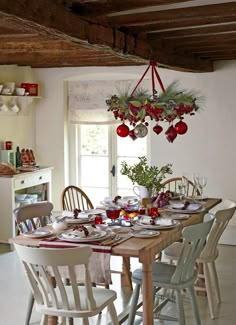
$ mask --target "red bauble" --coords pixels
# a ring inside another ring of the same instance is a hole
[[[175,128],[174,129],[173,125],[169,126],[169,127],[165,133],[166,135],[167,140],[172,143],[173,143],[173,142],[177,136],[177,132]]]
[[[118,136],[123,137],[127,137],[129,134],[129,127],[123,123],[124,124],[119,125],[116,130]]]
[[[186,123],[181,120],[179,122],[175,124],[175,128],[178,134],[182,135],[186,133],[188,129],[188,127]]]
[[[157,135],[161,133],[163,129],[159,124],[156,124],[153,128],[153,130]]]
[[[133,139],[131,140],[136,140],[137,138],[134,132],[134,129],[129,131],[129,136]]]

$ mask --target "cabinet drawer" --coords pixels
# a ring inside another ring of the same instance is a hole
[[[45,183],[47,183],[51,181],[51,173],[49,172],[41,172],[43,173],[38,173],[32,176],[32,179],[34,183],[34,185]]]
[[[50,171],[48,172],[41,172],[30,175],[17,178],[14,181],[14,189],[17,190],[29,187],[34,186],[41,184],[50,182],[51,180],[51,175]]]
[[[21,177],[14,180],[14,186],[15,190],[21,189],[32,186],[33,182],[33,180],[31,176]]]

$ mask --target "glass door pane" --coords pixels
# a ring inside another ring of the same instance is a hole
[[[129,137],[121,138],[116,135],[116,130],[117,126],[105,125],[82,125],[78,127],[79,144],[79,166],[80,174],[79,185],[87,194],[95,206],[99,205],[101,200],[106,196],[114,197],[118,195],[124,196],[129,195],[133,196],[133,185],[126,176],[122,176],[120,173],[122,160],[126,160],[128,164],[134,163],[139,156],[147,156],[147,139],[145,138],[133,140]],[[112,168],[115,168],[115,176],[111,172]]]

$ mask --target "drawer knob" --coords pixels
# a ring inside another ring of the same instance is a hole
[[[40,175],[39,180],[42,180],[42,176],[41,177]]]
[[[22,179],[21,184],[24,184],[26,182],[23,180]]]

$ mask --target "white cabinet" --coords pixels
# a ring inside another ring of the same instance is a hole
[[[51,201],[51,181],[52,167],[45,167],[32,172],[26,172],[18,174],[8,177],[0,177],[0,243],[8,243],[8,239],[15,236],[15,222],[14,218],[13,211],[15,207],[15,193],[32,193],[32,190],[40,185],[45,189],[45,193],[46,197],[41,198],[46,200]]]

